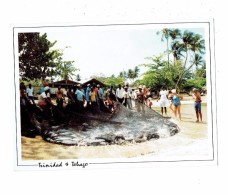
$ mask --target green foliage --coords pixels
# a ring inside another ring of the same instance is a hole
[[[123,78],[118,76],[119,77],[115,77],[111,76],[112,77],[107,77],[103,79],[103,81],[107,86],[111,86],[111,85],[115,87],[116,87],[120,84],[123,84],[124,81]]]
[[[57,67],[56,72],[56,73],[61,79],[68,80],[70,79],[73,80],[73,78],[75,71],[79,70],[73,65],[74,61],[62,61],[64,62],[60,62]]]
[[[126,71],[122,71],[119,73],[119,77],[122,77],[123,79],[124,80],[128,78],[128,79],[132,80],[133,83],[134,81],[134,80],[138,78],[140,69],[139,70],[138,66],[134,66],[136,67],[133,69],[128,69],[126,73]]]
[[[163,86],[170,88],[174,88],[180,72],[183,71],[183,67],[179,61],[178,60],[175,66],[168,66],[167,61],[165,61],[162,59],[162,55],[161,55],[157,57],[155,56],[152,58],[146,58],[152,60],[152,63],[146,64],[143,65],[149,68],[149,70],[143,74],[143,78],[141,82],[138,83],[145,85],[150,88],[154,90],[161,90],[159,89]]]
[[[198,67],[197,65],[195,72],[195,78],[200,78],[198,79],[202,78],[206,78],[206,64],[205,61],[201,67]]]
[[[31,80],[27,81],[29,80],[24,80],[20,79],[19,82],[21,82],[19,83],[24,82],[25,86],[28,86],[30,84],[34,87],[38,87],[42,86],[42,82],[43,83],[41,79],[37,79]]]
[[[200,90],[204,87],[206,86],[206,78],[201,78],[203,79],[190,79],[183,82],[182,89],[183,91],[187,91],[187,92],[192,90],[194,88],[198,88]]]
[[[168,54],[171,52],[173,56],[173,66],[178,69],[177,73],[179,73],[178,77],[176,79],[176,70],[171,66],[169,66],[169,54],[168,57],[168,61],[167,59],[168,67],[167,71],[170,71],[171,78],[169,77],[171,83],[173,82],[172,81],[176,83],[174,88],[183,88],[183,83],[188,79],[193,77],[194,75],[191,74],[191,70],[192,70],[194,66],[197,67],[202,65],[205,63],[202,54],[204,54],[205,48],[205,42],[201,35],[195,33],[190,31],[186,30],[182,33],[179,29],[163,29],[161,30],[162,34],[162,42],[163,40],[164,36],[167,42],[167,48]],[[171,42],[169,45],[169,38],[171,38]],[[155,61],[155,58],[151,60]],[[161,61],[162,58],[158,59]],[[181,66],[179,66],[180,64],[181,62]]]
[[[57,65],[61,60],[62,53],[60,51],[56,50],[51,50],[51,48],[55,45],[56,41],[52,42],[48,41],[46,33],[42,35],[39,34],[41,33],[19,33],[18,35],[19,47],[19,69],[22,80],[44,79],[47,77],[53,76],[55,74],[55,70],[54,70]]]

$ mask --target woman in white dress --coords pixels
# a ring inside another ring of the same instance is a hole
[[[165,116],[167,116],[167,108],[169,105],[169,101],[167,97],[168,97],[168,91],[163,87],[162,87],[160,92],[159,93],[159,98],[158,98],[161,109],[162,116],[165,112]]]

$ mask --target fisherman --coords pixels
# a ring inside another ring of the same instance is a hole
[[[102,88],[98,83],[97,88],[98,88],[97,95],[98,106],[100,110],[102,110],[104,106],[103,97],[103,89]]]
[[[57,106],[61,111],[63,108],[63,104],[64,94],[62,88],[61,90],[61,86],[60,85],[56,91],[56,100]]]
[[[38,99],[38,105],[41,107],[43,107],[47,105],[47,104],[52,105],[51,98],[50,100],[50,95],[49,86],[45,86],[47,87],[44,87],[44,92],[41,93]]]
[[[76,99],[75,98],[73,87],[69,87],[68,91],[67,92],[68,101],[68,105],[70,105],[74,104]]]
[[[142,86],[140,85],[138,89],[139,91],[137,93],[137,101],[135,101],[136,107],[138,112],[141,112],[141,110],[144,114],[145,111],[143,103],[144,103],[144,95],[142,90]]]
[[[143,92],[143,96],[144,100],[143,100],[145,105],[147,105],[148,93],[149,92],[148,88],[144,85],[142,90]]]
[[[90,84],[87,84],[86,93],[86,101],[89,102],[90,101],[90,97],[89,94],[91,90]]]
[[[143,92],[141,84],[138,89],[139,90],[137,94],[137,98],[138,102],[143,103],[144,103],[144,93]]]
[[[113,101],[116,101],[115,90],[114,92],[113,86],[109,86],[111,87],[107,90],[106,95],[106,100],[108,98]]]
[[[29,101],[30,99],[33,103],[33,105],[36,105],[34,99],[33,92],[34,94],[34,89],[33,89],[31,84],[29,84],[28,88],[26,90]]]
[[[91,105],[92,113],[95,114],[95,109],[97,104],[96,101],[97,101],[96,97],[96,93],[94,89],[94,87],[91,87],[90,93],[89,94],[91,102]]]
[[[132,109],[131,102],[130,104],[131,100],[131,95],[129,91],[128,92],[128,87],[126,86],[125,85],[124,90],[125,90],[123,94],[124,95],[124,99],[123,104],[124,106],[130,108],[128,109]]]
[[[28,102],[28,98],[26,92],[26,88],[23,81],[22,83],[21,81],[20,86],[20,102],[21,106],[26,106]]]
[[[80,85],[77,85],[75,93],[78,103],[78,110],[80,113],[83,109],[84,101],[85,101],[85,97],[83,93],[80,89],[81,89]]]
[[[47,85],[48,87],[48,82],[46,81],[43,82],[43,87],[40,88],[40,93],[41,95],[44,91],[44,89]]]
[[[124,90],[122,86],[121,85],[120,83],[119,86],[116,91],[116,96],[118,101],[122,104],[124,100],[124,96],[123,93],[124,95]]]

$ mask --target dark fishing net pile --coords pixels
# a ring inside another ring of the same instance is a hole
[[[120,104],[116,104],[115,112],[110,120],[106,120],[106,113],[100,113],[89,119],[85,122],[78,126],[71,126],[70,124],[63,127],[56,126],[46,130],[43,132],[44,138],[47,141],[60,144],[69,145],[88,146],[117,144],[138,143],[160,138],[172,136],[179,132],[179,129],[177,125],[166,118],[162,117],[159,113],[140,103],[132,101],[133,106],[131,110],[127,108]]]

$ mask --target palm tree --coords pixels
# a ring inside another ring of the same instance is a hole
[[[204,54],[205,46],[205,41],[206,40],[202,39],[202,36],[198,34],[195,34],[195,37],[194,35],[192,40],[191,47],[190,49],[195,53],[198,52],[202,54],[203,52]]]
[[[169,66],[169,43],[170,29],[165,28],[161,30],[162,35],[161,39],[163,42],[165,37],[166,40],[166,46],[167,58],[168,68]],[[159,30],[157,33],[158,34],[160,34]]]
[[[205,63],[205,61],[202,56],[197,53],[196,53],[194,57],[194,62],[193,60],[192,67],[195,63],[196,67],[197,67],[201,65],[203,66]]]
[[[182,56],[183,58],[183,56],[182,52],[184,51],[183,44],[182,45],[179,41],[175,41],[171,43],[171,49],[174,59],[174,63],[175,65],[178,59],[179,61]]]
[[[188,52],[191,47],[192,41],[193,41],[194,33],[186,30],[186,32],[185,30],[182,36],[183,46],[186,54],[185,57],[184,67],[186,67],[188,56]]]
[[[128,69],[128,70],[127,74],[129,79],[133,79],[134,77],[134,73],[132,69]]]
[[[202,65],[202,67],[205,63],[205,61],[201,55],[197,53],[195,53],[193,61],[191,61],[191,65],[186,69],[184,69],[186,70],[181,73],[183,74],[180,74],[178,80],[176,84],[176,88],[178,88],[178,86],[183,77],[195,64],[197,66]]]
[[[173,41],[181,37],[181,31],[178,29],[171,29],[170,31],[169,29],[169,34],[171,38]]]
[[[78,69],[74,67],[73,63],[75,62],[73,61],[64,61],[58,66],[57,71],[61,79],[67,80],[72,79],[73,81],[72,77],[74,74],[74,72],[78,70]]]
[[[173,55],[174,59],[174,65],[175,65],[177,60],[179,60],[181,56],[184,56],[182,55],[183,49],[183,45],[181,44],[179,39],[181,38],[181,34],[182,35],[180,30],[178,29],[170,29],[169,34],[172,40],[171,47],[171,51]]]
[[[127,72],[123,70],[123,72],[122,70],[119,74],[119,77],[123,78],[124,81],[127,76]]]
[[[195,34],[192,32],[188,31],[184,31],[182,38],[183,42],[183,46],[186,53],[184,67],[186,67],[188,55],[189,50],[191,50],[193,53],[193,60],[191,61],[191,65],[182,72],[179,76],[179,78],[176,84],[176,88],[177,88],[184,75],[195,65],[197,66],[202,64],[204,63],[204,59],[203,58],[200,54],[203,54],[205,49],[205,42],[199,34]]]
[[[136,79],[139,75],[140,68],[139,70],[138,66],[135,66],[134,70],[133,71],[134,79]]]

